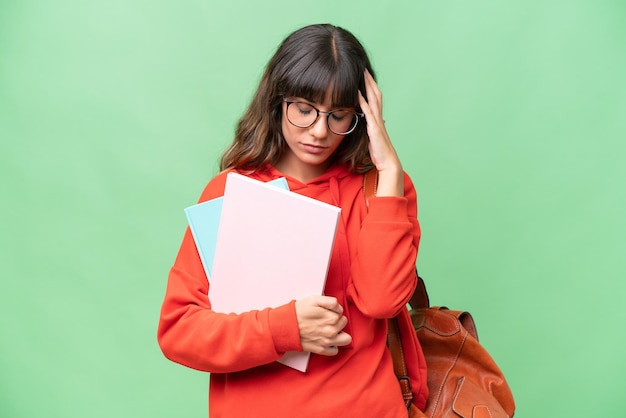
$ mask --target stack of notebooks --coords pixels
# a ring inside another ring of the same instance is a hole
[[[228,173],[224,196],[195,205],[185,209],[192,234],[210,284],[209,295],[213,311],[225,313],[239,313],[281,306],[291,301],[312,295],[321,295],[323,291],[341,208],[289,191],[285,178],[266,183],[235,173]],[[288,352],[278,361],[303,372],[307,370],[310,353]]]

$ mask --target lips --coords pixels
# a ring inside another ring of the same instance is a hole
[[[327,148],[328,147],[319,146],[311,144],[302,144],[303,149],[307,152],[313,154],[320,154],[324,152]]]

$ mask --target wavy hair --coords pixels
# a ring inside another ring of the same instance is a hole
[[[255,171],[269,164],[275,165],[288,147],[282,135],[282,98],[288,96],[300,97],[313,102],[323,102],[328,88],[332,86],[332,107],[358,108],[358,91],[365,93],[364,73],[366,69],[374,76],[368,56],[360,42],[347,30],[328,24],[318,24],[304,27],[290,34],[280,45],[268,64],[250,105],[238,123],[234,140],[221,157],[220,170],[234,168]],[[365,119],[359,122],[354,131],[346,136],[332,157],[331,163],[345,162],[353,172],[361,173],[369,170],[373,165],[370,159]]]

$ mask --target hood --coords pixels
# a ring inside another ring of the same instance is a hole
[[[266,182],[277,178],[284,177],[286,178],[290,190],[340,207],[339,182],[352,174],[346,164],[335,164],[328,169],[324,174],[308,182],[304,183],[296,179],[281,172],[273,166],[269,165],[265,168],[254,173],[254,177]],[[330,201],[328,198],[328,193],[330,193]]]

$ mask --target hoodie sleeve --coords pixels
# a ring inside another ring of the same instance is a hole
[[[241,314],[223,314],[212,311],[208,296],[209,284],[189,228],[187,228],[180,249],[169,274],[165,297],[162,305],[157,335],[159,344],[165,356],[173,361],[198,370],[220,373],[239,371],[275,361],[288,351],[302,351],[295,309],[295,301],[277,308],[246,312]],[[223,195],[225,176],[220,175],[209,184],[202,195],[200,202]]]
[[[405,173],[404,182],[405,186],[404,197],[373,197],[369,199],[369,207],[361,228],[357,243],[357,258],[352,264],[352,283],[349,289],[349,294],[361,311],[367,315],[377,318],[389,318],[395,316],[406,304],[414,291],[417,281],[415,265],[420,237],[420,229],[417,217],[417,203],[416,192],[410,177]]]

